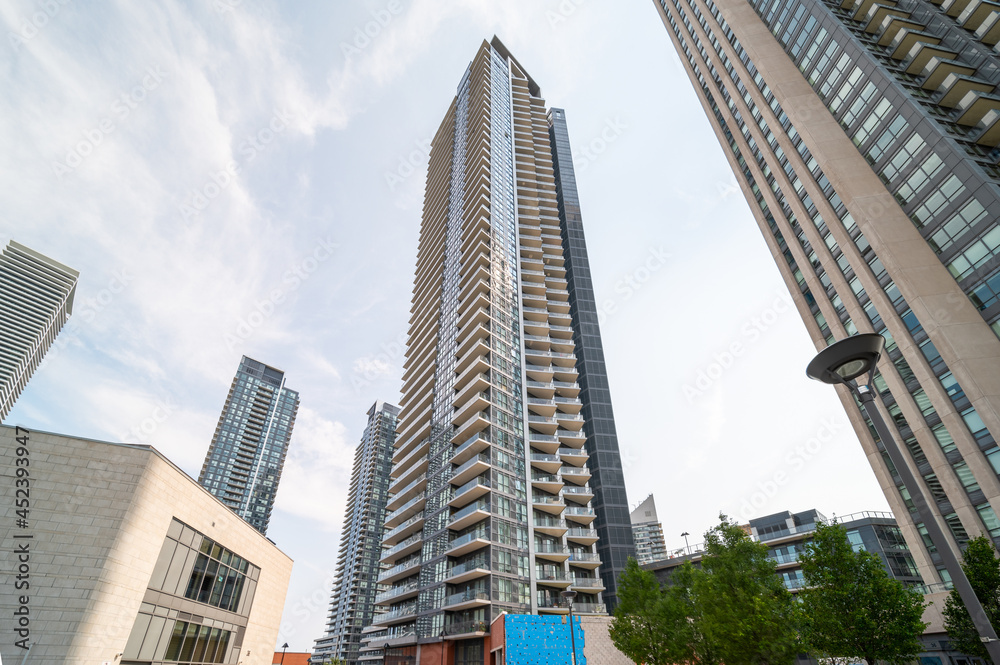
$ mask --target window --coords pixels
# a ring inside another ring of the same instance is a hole
[[[957,176],[951,175],[927,200],[912,213],[911,217],[916,224],[920,228],[933,221],[936,216],[950,204],[964,194],[966,189]]]
[[[177,620],[164,656],[166,661],[208,663],[223,663],[227,660],[229,643],[231,635],[229,631]]]

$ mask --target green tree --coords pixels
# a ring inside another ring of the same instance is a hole
[[[800,619],[797,605],[775,571],[775,563],[768,556],[768,546],[754,541],[742,527],[720,514],[720,524],[706,534],[706,552],[702,559],[702,569],[694,575],[692,588],[694,604],[698,611],[697,624],[706,643],[713,646],[712,654],[727,665],[785,665],[793,662],[800,650],[798,631]]]
[[[642,570],[635,559],[630,558],[619,578],[618,602],[609,631],[611,639],[619,650],[635,662],[650,665],[667,665],[690,661],[692,652],[686,645],[687,636],[691,631],[689,627],[690,597],[689,590],[690,568],[676,578],[680,583],[661,590],[659,582],[652,572]]]
[[[986,536],[981,535],[969,541],[964,553],[962,567],[988,618],[995,628],[1000,625],[1000,562],[997,558],[994,546]],[[961,597],[956,590],[952,589],[947,599],[944,611],[945,627],[953,646],[958,650],[970,655],[977,656],[988,662],[992,662],[985,647],[981,642],[977,631]]]
[[[819,524],[814,537],[800,560],[807,587],[801,592],[805,638],[812,655],[828,658],[863,657],[869,665],[882,661],[896,665],[914,660],[923,649],[919,638],[927,624],[921,621],[925,604],[921,593],[906,588],[888,575],[879,557],[864,550],[855,551],[847,539],[846,528],[835,523],[830,525]]]

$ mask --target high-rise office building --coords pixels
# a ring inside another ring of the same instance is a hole
[[[0,256],[0,420],[6,417],[22,390],[71,314],[79,273],[14,241],[10,241]]]
[[[282,371],[244,356],[234,379],[199,477],[199,483],[262,533],[266,534],[299,403],[299,393],[285,387],[285,377]]]
[[[362,629],[372,623],[376,601],[389,598],[383,593],[377,597],[387,494],[399,407],[379,401],[368,410],[368,423],[356,449],[330,607],[326,635],[317,640],[311,662],[322,663],[328,659],[340,659],[351,665],[358,663]],[[388,545],[396,545],[396,540],[390,537]]]
[[[668,558],[662,526],[658,519],[653,495],[651,494],[631,512],[630,516],[636,551],[636,559],[640,565]]]
[[[390,566],[379,581],[391,585],[387,612],[374,620],[395,644],[415,644],[417,639],[447,636],[449,660],[483,663],[485,628],[498,613],[566,613],[561,591],[576,590],[575,612],[598,613],[613,600],[616,574],[635,553],[564,114],[560,109],[547,109],[537,84],[498,39],[483,43],[459,84],[457,94],[432,142],[404,371],[401,407],[384,543],[394,543],[382,560]]]
[[[999,171],[1000,99],[991,92],[1000,79],[1000,57],[996,50],[1000,17],[996,4],[974,0],[654,0],[817,349],[861,331],[882,333],[888,344],[875,385],[919,483],[956,549],[971,536],[984,532],[1000,543],[1000,339]],[[837,389],[926,582],[933,584],[948,578],[937,553],[927,547],[926,531],[881,444],[845,388]]]

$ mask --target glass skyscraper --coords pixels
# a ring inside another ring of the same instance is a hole
[[[379,401],[368,410],[368,423],[356,449],[331,601],[326,635],[317,640],[311,662],[322,663],[328,659],[340,659],[351,665],[358,663],[362,629],[372,623],[376,602],[389,598],[387,591],[380,594],[377,580],[379,573],[388,485],[399,407]]]
[[[0,420],[6,417],[22,390],[71,314],[79,273],[14,241],[10,241],[0,256]]]
[[[445,638],[456,662],[481,662],[489,655],[482,638],[492,618],[502,613],[567,613],[560,592],[577,590],[575,611],[601,614],[614,599],[616,574],[635,553],[565,120],[561,109],[547,109],[537,84],[497,38],[480,46],[432,143],[420,237],[387,519],[381,583],[390,585],[383,601],[387,611],[373,621],[385,633],[374,640],[403,648],[422,638]]]
[[[299,393],[285,387],[285,377],[282,371],[244,356],[232,384],[199,478],[199,483],[259,531],[266,534],[299,403]]]
[[[1000,193],[999,189],[1000,98],[992,93],[1000,78],[1000,56],[995,48],[1000,30],[1000,6],[979,0],[654,0],[817,349],[857,332],[877,332],[888,340],[875,384],[919,482],[956,551],[971,535],[986,534],[1000,543],[1000,338]],[[908,542],[923,579],[930,584],[948,581],[946,573],[884,448],[845,388],[837,390]]]

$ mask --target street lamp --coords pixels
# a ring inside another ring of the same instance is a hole
[[[282,655],[280,661],[280,665],[283,665],[283,661],[285,654],[285,652],[289,646],[287,642],[282,645]]]
[[[446,632],[443,628],[440,634],[441,642],[441,665],[444,665],[445,646],[446,644],[445,640]]]
[[[569,624],[571,640],[572,658],[571,665],[576,665],[575,652],[575,639],[573,623],[573,614],[572,610],[574,600],[577,595],[577,592],[572,590],[566,590],[561,592],[562,597],[566,600],[569,608]]]
[[[688,540],[689,533],[685,531],[681,535],[685,540],[685,548],[686,554],[690,555]]]
[[[877,364],[883,350],[885,340],[880,334],[869,333],[855,335],[835,343],[818,354],[809,364],[806,371],[809,378],[829,384],[847,386],[858,399],[864,412],[872,423],[903,483],[906,488],[932,543],[940,555],[953,583],[966,607],[985,647],[994,663],[1000,663],[1000,642],[991,623],[949,544],[893,436],[876,406],[872,386]],[[867,373],[867,385],[858,386],[854,380]]]

